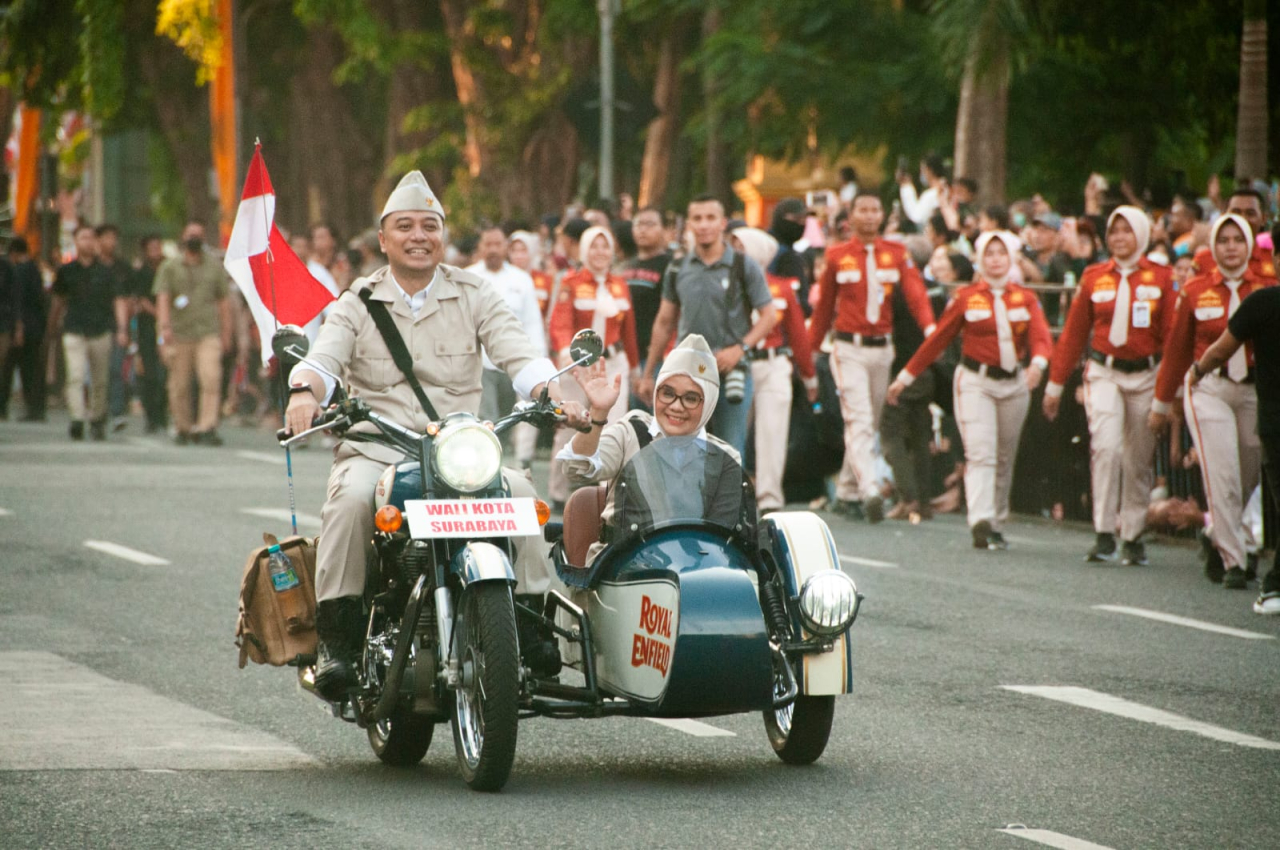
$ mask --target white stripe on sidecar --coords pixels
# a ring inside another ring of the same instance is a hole
[[[643,718],[653,723],[698,737],[735,737],[736,733],[706,724],[696,720],[686,719]]]

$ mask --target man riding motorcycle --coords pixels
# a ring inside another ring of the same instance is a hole
[[[336,302],[307,358],[328,372],[345,377],[349,394],[361,396],[374,412],[421,433],[431,420],[459,411],[477,412],[481,399],[482,346],[497,367],[507,372],[523,399],[538,395],[557,370],[548,359],[537,357],[532,343],[500,294],[489,282],[443,262],[445,212],[420,171],[407,173],[390,196],[381,214],[378,237],[389,264],[356,282]],[[386,447],[345,441],[336,448],[323,509],[316,568],[318,655],[315,687],[326,698],[338,699],[356,684],[355,667],[361,648],[365,626],[361,599],[374,529],[371,497],[380,475],[400,457]],[[286,431],[295,434],[307,429],[335,388],[333,379],[302,362],[291,371]],[[516,593],[533,596],[537,609],[551,582],[551,569],[537,538],[521,538],[516,546]],[[370,311],[378,307],[371,302],[381,302],[412,357],[413,373],[435,414],[426,413],[414,387],[398,367]],[[504,479],[514,497],[535,495],[532,483],[518,471],[504,470]],[[570,403],[564,406],[569,425],[583,428],[587,420],[580,406]],[[558,400],[558,387],[552,382],[549,395]]]

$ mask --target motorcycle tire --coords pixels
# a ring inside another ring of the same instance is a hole
[[[455,637],[463,666],[463,680],[457,688],[452,726],[457,758],[463,778],[472,789],[480,791],[498,791],[506,784],[514,760],[518,725],[519,671],[515,616],[510,589],[504,583],[485,582],[469,588],[462,595]]]
[[[431,720],[405,712],[396,712],[391,717],[373,724],[367,727],[368,740],[375,755],[385,764],[397,767],[410,767],[419,763],[424,757],[431,743],[435,725]]]
[[[782,709],[763,711],[764,722],[769,740],[774,751],[783,762],[793,765],[805,765],[813,763],[822,755],[828,741],[834,715],[835,696],[830,695],[820,696],[798,696],[792,704]]]

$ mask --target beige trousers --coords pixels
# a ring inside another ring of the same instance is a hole
[[[892,344],[880,347],[866,347],[843,341],[836,341],[832,361],[834,377],[839,391],[844,427],[845,456],[837,482],[836,497],[843,500],[854,500],[879,495],[875,459],[875,439],[890,377],[890,370],[894,356]]]
[[[783,488],[793,390],[791,360],[787,357],[779,356],[771,359],[755,361],[751,364],[754,387],[753,399],[756,498],[760,511],[780,509],[785,505]]]
[[[983,376],[963,366],[957,366],[953,380],[955,415],[964,446],[966,465],[964,481],[970,527],[983,520],[990,522],[994,530],[1000,530],[1008,519],[1010,494],[1016,456],[1023,426],[1029,407],[1030,395],[1020,370],[1016,378],[1000,380]]]
[[[1256,432],[1257,402],[1254,384],[1238,384],[1216,374],[1206,376],[1194,387],[1184,393],[1184,409],[1188,426],[1198,454],[1203,484],[1211,520],[1211,537],[1227,568],[1243,566],[1246,559],[1243,520],[1244,504],[1260,480],[1260,443]]]
[[[66,332],[62,337],[65,365],[65,396],[68,410],[73,421],[99,421],[106,417],[112,335],[109,333],[91,337]],[[86,409],[85,396],[86,378],[89,384],[89,402]]]
[[[1124,373],[1090,360],[1086,367],[1084,378],[1085,405],[1090,435],[1093,518],[1095,532],[1114,534],[1117,530],[1117,518],[1121,540],[1134,541],[1143,533],[1154,477],[1153,461],[1156,438],[1146,425],[1155,386],[1157,370],[1151,369],[1135,373]]]
[[[217,334],[202,337],[197,340],[174,340],[165,345],[170,410],[174,426],[179,433],[203,433],[217,429],[221,388],[221,344]],[[193,427],[192,417],[191,386],[193,368],[199,388],[198,415]]]
[[[322,526],[317,554],[316,591],[318,601],[363,595],[368,565],[374,554],[372,542],[374,533],[373,496],[377,481],[389,464],[365,457],[344,444],[337,448],[328,483],[326,500],[321,512]],[[541,536],[516,538],[516,557],[514,565],[518,593],[544,593],[551,588],[554,576]],[[504,477],[514,497],[535,497],[535,490],[526,473],[504,468]]]

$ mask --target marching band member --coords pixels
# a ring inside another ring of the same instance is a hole
[[[1044,414],[1051,422],[1058,414],[1063,387],[1089,343],[1084,377],[1085,405],[1090,434],[1093,519],[1097,542],[1085,557],[1090,563],[1115,559],[1117,519],[1123,544],[1123,564],[1146,564],[1145,548],[1141,541],[1154,477],[1153,457],[1156,440],[1146,423],[1154,392],[1161,349],[1171,327],[1175,310],[1172,271],[1145,258],[1151,224],[1144,211],[1132,206],[1119,206],[1108,219],[1106,240],[1112,259],[1086,268],[1052,358],[1053,365],[1043,401]]]
[[[1246,557],[1242,528],[1244,501],[1260,479],[1259,441],[1256,428],[1257,403],[1252,343],[1236,350],[1225,366],[1200,377],[1183,396],[1185,414],[1199,460],[1211,522],[1210,536],[1226,570],[1220,579],[1226,589],[1246,589],[1247,583],[1244,567]],[[1210,244],[1216,268],[1192,278],[1179,297],[1174,323],[1166,343],[1149,420],[1151,429],[1160,434],[1167,426],[1169,410],[1189,371],[1227,327],[1228,320],[1251,292],[1267,285],[1249,267],[1254,248],[1253,233],[1244,217],[1230,213],[1221,216],[1211,230]],[[1206,571],[1212,580],[1219,580],[1212,567]]]
[[[941,355],[956,334],[962,336],[962,361],[954,376],[955,414],[964,444],[966,461],[965,482],[969,524],[975,549],[1008,549],[1001,531],[1008,516],[1014,462],[1030,401],[1030,391],[1039,384],[1052,350],[1052,338],[1036,293],[1010,280],[1010,274],[1021,247],[1020,239],[1005,230],[982,233],[975,245],[980,277],[975,283],[958,290],[932,333],[888,388],[887,401],[894,405],[905,388]],[[1024,369],[1021,363],[1029,357],[1031,363]]]

